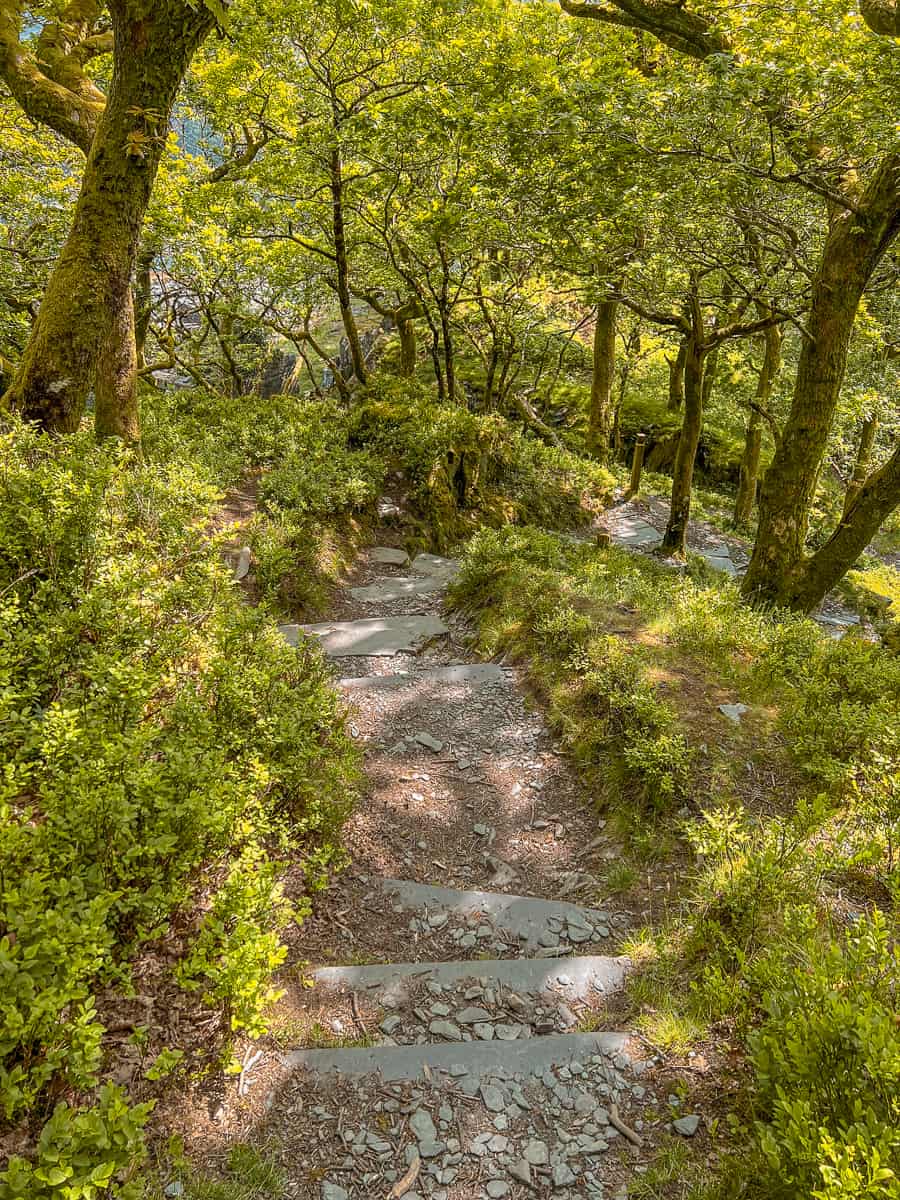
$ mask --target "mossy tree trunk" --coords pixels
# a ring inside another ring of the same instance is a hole
[[[137,435],[133,380],[125,380],[129,369],[134,375],[132,277],[141,226],[166,139],[169,115],[175,94],[196,47],[215,22],[208,9],[170,0],[109,0],[114,42],[112,78],[108,97],[91,144],[71,229],[52,273],[17,375],[5,399],[26,418],[54,432],[69,432],[77,428],[102,358],[104,365],[102,434],[123,429]],[[131,350],[112,347],[116,335],[131,337]],[[110,409],[120,401],[129,411],[115,416]]]
[[[851,209],[842,209],[833,217],[813,283],[806,335],[801,348],[790,413],[761,489],[757,538],[742,589],[744,595],[755,602],[804,607],[815,590],[803,581],[809,565],[804,560],[809,518],[845,372],[849,343],[862,295],[877,265],[900,230],[900,154],[887,156]],[[837,530],[838,547],[848,548],[855,540]]]
[[[850,508],[831,537],[815,554],[805,560],[802,571],[797,572],[788,589],[782,593],[783,602],[794,611],[808,612],[814,609],[847,572],[872,539],[885,519],[900,505],[900,444],[891,458],[863,483]]]
[[[684,380],[686,345],[686,340],[682,339],[675,358],[667,358],[669,370],[668,401],[667,406],[670,412],[675,412],[680,410],[684,402]]]
[[[872,457],[878,426],[878,418],[872,417],[864,420],[857,449],[853,471],[845,493],[842,515],[842,520],[847,517],[861,491],[867,476]]]
[[[675,556],[684,556],[686,549],[686,539],[689,522],[694,465],[702,428],[704,370],[708,352],[697,336],[692,335],[684,341],[684,393],[682,426],[675,459],[669,520],[662,542],[662,549]]]
[[[618,301],[607,298],[597,303],[593,343],[592,377],[587,438],[588,449],[602,464],[606,464],[609,457],[614,419],[613,388],[615,369],[615,344]]]
[[[344,189],[342,156],[340,148],[337,144],[331,152],[329,181],[332,199],[332,230],[334,247],[335,283],[342,322],[349,347],[350,358],[356,378],[363,384],[367,383],[368,376],[352,303],[350,284],[350,268],[345,226],[343,193]]]
[[[764,357],[757,384],[754,405],[749,416],[744,447],[740,467],[740,476],[733,521],[737,528],[749,528],[757,493],[762,441],[762,412],[767,410],[781,362],[782,333],[779,326],[773,326],[764,332],[765,344]]]

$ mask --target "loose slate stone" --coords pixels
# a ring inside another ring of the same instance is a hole
[[[524,1148],[523,1155],[526,1161],[532,1165],[544,1165],[548,1163],[549,1159],[549,1152],[546,1143],[538,1139],[531,1139]]]
[[[503,1094],[500,1089],[492,1085],[485,1084],[481,1086],[480,1093],[484,1104],[488,1111],[498,1113],[504,1109],[505,1105],[505,1100]]]
[[[429,1031],[432,1035],[442,1037],[452,1041],[462,1041],[462,1034],[458,1026],[447,1020],[433,1020],[429,1026]]]
[[[413,741],[437,754],[444,748],[444,743],[434,738],[426,732],[419,732],[414,735]]]
[[[531,1169],[528,1161],[524,1159],[520,1159],[514,1163],[508,1168],[510,1174],[514,1178],[530,1187],[531,1185]]]
[[[740,725],[742,715],[748,711],[747,706],[741,703],[733,704],[722,704],[718,706],[718,711],[736,725]]]
[[[461,1024],[473,1024],[490,1021],[492,1015],[483,1008],[475,1007],[469,1007],[462,1010],[456,1014],[456,1020]]]
[[[495,1179],[487,1182],[486,1187],[487,1195],[493,1200],[500,1200],[508,1194],[509,1190],[509,1185],[503,1180]]]
[[[554,1166],[552,1172],[552,1181],[555,1188],[567,1187],[576,1182],[576,1176],[568,1165],[561,1163]]]
[[[429,1113],[423,1109],[417,1109],[411,1116],[409,1120],[410,1130],[419,1142],[435,1142],[437,1138],[437,1130]]]
[[[673,1128],[681,1135],[685,1137],[693,1137],[696,1133],[699,1127],[700,1121],[700,1115],[692,1114],[676,1119],[673,1123]]]
[[[322,1188],[322,1200],[348,1200],[348,1193],[346,1189],[336,1184],[327,1181],[323,1181]]]
[[[235,565],[233,577],[235,581],[240,581],[244,579],[249,572],[252,560],[252,552],[250,547],[244,546],[240,551],[236,565]]]

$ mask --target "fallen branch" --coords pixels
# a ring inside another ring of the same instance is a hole
[[[610,1124],[630,1142],[638,1148],[643,1147],[643,1140],[638,1133],[622,1121],[616,1104],[612,1104],[609,1111]]]
[[[416,1154],[408,1170],[394,1185],[388,1195],[387,1200],[400,1200],[412,1187],[416,1181],[420,1173],[421,1167],[421,1160],[420,1155]]]

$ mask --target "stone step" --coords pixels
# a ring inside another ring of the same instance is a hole
[[[466,929],[459,942],[464,949],[472,949],[478,941],[502,938],[519,944],[520,948],[543,957],[551,957],[575,948],[604,940],[610,936],[609,914],[600,910],[585,908],[564,901],[548,900],[533,897],[473,890],[464,891],[435,885],[392,879],[372,879],[372,883],[392,901],[395,912],[413,912],[425,927],[438,928],[452,922]]]
[[[473,685],[478,686],[505,682],[506,677],[501,667],[493,663],[476,663],[438,668],[416,672],[400,672],[390,675],[351,677],[339,679],[339,686],[346,691],[390,691],[406,688],[414,688],[417,692],[438,690],[446,685]]]
[[[411,568],[415,573],[433,576],[441,578],[443,582],[448,582],[459,572],[460,566],[459,560],[447,558],[427,553],[420,553],[411,562]]]
[[[464,1079],[471,1086],[488,1077],[524,1080],[576,1064],[581,1067],[609,1071],[612,1067],[606,1060],[615,1059],[618,1066],[627,1066],[628,1035],[617,1032],[563,1034],[512,1041],[475,1041],[464,1043],[430,1043],[408,1046],[383,1046],[293,1050],[284,1054],[280,1060],[287,1068],[312,1072],[320,1076],[334,1074],[345,1078],[377,1074],[384,1082],[428,1078],[432,1081],[442,1074],[465,1091]]]
[[[441,590],[447,582],[442,578],[430,575],[418,575],[414,577],[399,577],[378,579],[369,585],[349,588],[349,594],[354,600],[371,603],[378,602],[390,602],[408,598],[433,595]]]
[[[395,963],[321,967],[312,972],[315,981],[322,989],[364,993],[378,1003],[394,1006],[408,999],[419,988],[426,988],[433,998],[445,998],[455,1006],[480,1004],[479,998],[471,995],[458,999],[453,993],[473,990],[464,985],[473,984],[502,1001],[504,989],[520,997],[544,997],[548,1000],[567,1003],[599,997],[616,991],[624,981],[630,962],[627,957],[583,956],[577,957],[535,959],[467,960],[425,963]]]
[[[355,656],[392,656],[402,651],[416,653],[433,638],[447,636],[449,628],[437,616],[426,614],[417,616],[379,617],[350,621],[324,622],[307,625],[287,624],[277,627],[290,645],[297,646],[300,633],[318,638],[322,649],[331,658]]]
[[[406,551],[402,549],[391,547],[380,547],[376,546],[371,548],[368,553],[370,560],[380,565],[406,566],[409,562],[409,557]]]

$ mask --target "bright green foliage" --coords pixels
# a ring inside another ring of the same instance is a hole
[[[900,1197],[900,1030],[897,1023],[900,953],[883,918],[878,913],[863,919],[845,938],[823,949],[820,939],[808,933],[798,961],[765,1000],[766,1015],[760,1028],[749,1040],[757,1080],[759,1117],[757,1129],[764,1170],[758,1193],[774,1200],[789,1200],[802,1195],[818,1200],[855,1200]]]
[[[99,1088],[93,1108],[78,1111],[64,1102],[59,1103],[42,1130],[34,1161],[30,1162],[17,1155],[12,1157],[0,1181],[0,1199],[5,1200],[97,1200],[101,1197],[115,1196],[120,1200],[135,1200],[141,1193],[140,1182],[134,1176],[134,1169],[143,1157],[143,1129],[152,1107],[150,1103],[129,1107],[126,1095],[119,1087],[107,1084]]]
[[[117,448],[97,447],[86,433],[56,443],[12,422],[0,436],[0,762],[0,857],[2,861],[0,964],[0,1102],[7,1119],[29,1112],[50,1083],[84,1094],[101,1079],[100,1034],[92,996],[98,982],[127,986],[127,960],[144,942],[164,937],[175,913],[188,932],[177,977],[229,1012],[233,1027],[261,1031],[271,972],[281,957],[277,931],[289,912],[278,883],[285,857],[305,860],[313,887],[336,853],[337,835],[353,796],[354,753],[318,655],[287,647],[264,612],[243,604],[204,525],[221,483],[232,477],[228,451],[216,466],[212,445],[194,445],[170,411],[166,456],[138,464]],[[77,1172],[99,1109],[58,1108],[48,1146],[62,1139],[58,1169]],[[250,404],[243,407],[244,441],[255,427],[265,445],[265,404],[256,427]],[[121,1144],[111,1172],[129,1157],[134,1131]],[[212,901],[201,920],[192,911],[201,893]],[[124,1129],[112,1107],[104,1120]]]
[[[729,1162],[735,1196],[745,1184],[759,1197],[897,1197],[897,1109],[900,1031],[896,1021],[898,968],[895,933],[877,911],[849,940],[833,940],[824,907],[831,881],[862,873],[898,896],[900,678],[896,656],[856,636],[833,642],[808,620],[787,616],[778,619],[743,607],[731,582],[712,579],[705,567],[681,576],[644,557],[613,549],[574,546],[539,530],[484,531],[470,542],[452,600],[475,617],[484,650],[511,653],[525,663],[530,677],[549,698],[550,712],[600,801],[607,803],[634,859],[664,853],[666,831],[679,830],[697,857],[678,908],[665,923],[625,946],[638,965],[629,985],[633,1001],[647,1009],[637,1019],[651,1038],[681,1050],[723,1018],[745,1035],[764,1020],[750,1047],[760,1089],[753,1164]],[[746,770],[754,771],[775,729],[785,741],[774,762],[787,782],[773,812],[746,803]],[[711,697],[725,690],[767,710],[768,732],[727,726]],[[699,698],[684,687],[693,678]],[[604,896],[618,884],[605,879]]]
[[[381,380],[356,415],[351,435],[378,449],[386,457],[402,465],[409,479],[411,498],[435,542],[444,549],[480,523],[497,524],[533,522],[567,526],[585,521],[585,510],[597,505],[613,486],[613,476],[586,459],[538,440],[499,414],[477,415],[458,405],[439,405],[427,394],[399,381]]]

